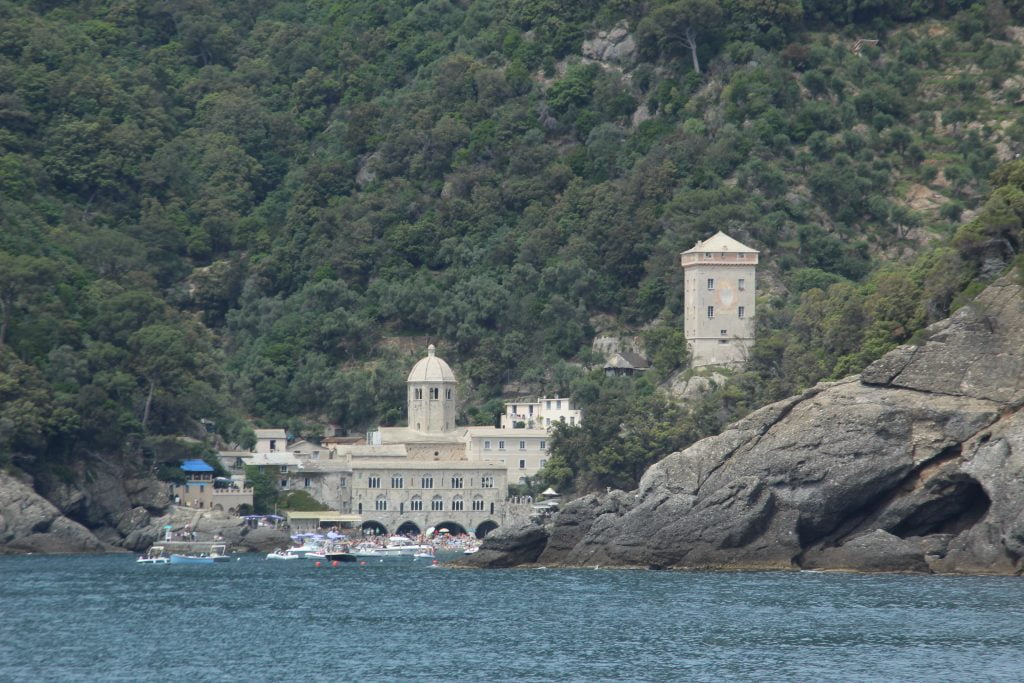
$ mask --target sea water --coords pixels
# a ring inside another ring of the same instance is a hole
[[[411,561],[316,567],[312,560],[271,561],[255,556],[215,565],[137,565],[131,555],[0,557],[0,681],[150,680],[197,681],[421,680],[558,681],[629,680],[845,681],[1024,680],[1024,583],[1020,578],[829,574],[798,572],[672,572],[603,570],[453,570]]]

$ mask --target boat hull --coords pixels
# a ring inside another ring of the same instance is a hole
[[[209,556],[203,557],[172,554],[170,557],[170,564],[211,564],[223,562],[230,562],[231,558],[227,556]]]
[[[356,555],[349,553],[325,553],[325,559],[332,562],[353,563],[357,561]]]

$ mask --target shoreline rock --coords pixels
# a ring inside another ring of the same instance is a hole
[[[802,394],[765,407],[730,425],[726,430],[667,457],[647,470],[636,491],[586,495],[566,505],[549,524],[547,542],[535,563],[546,566],[620,566],[684,569],[798,569],[966,574],[1017,574],[1024,570],[1024,501],[1019,485],[1024,476],[1024,290],[1008,276],[989,286],[976,300],[926,331],[924,344],[895,349],[855,376],[813,387]],[[468,566],[499,566],[504,547],[515,547],[514,537],[492,544],[486,539],[480,552],[465,561]]]

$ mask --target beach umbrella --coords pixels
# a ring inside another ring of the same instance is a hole
[[[437,533],[442,534],[447,534],[451,532],[446,528],[442,527],[442,528],[437,529]]]

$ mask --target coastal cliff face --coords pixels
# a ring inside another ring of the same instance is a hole
[[[221,538],[238,552],[255,551],[264,552],[290,544],[290,537],[286,532],[268,528],[250,528],[241,524],[238,518],[221,512],[203,511],[171,505],[165,485],[128,460],[93,458],[87,463],[78,463],[72,483],[49,479],[37,481],[32,485],[0,470],[0,554],[27,553],[70,553],[142,551],[163,537],[167,525],[174,534],[188,529],[197,532],[196,540],[205,541]]]
[[[636,491],[589,495],[569,503],[542,534],[532,528],[519,531],[533,542],[519,543],[507,532],[466,562],[480,567],[532,562],[550,566],[631,566],[665,568],[797,568],[966,573],[1018,573],[1024,565],[1024,297],[1021,286],[1004,277],[948,319],[930,327],[921,346],[897,348],[857,376],[818,385],[800,395],[756,411],[719,434],[665,458],[647,471]],[[523,555],[522,547],[536,548],[544,536],[543,549]]]

